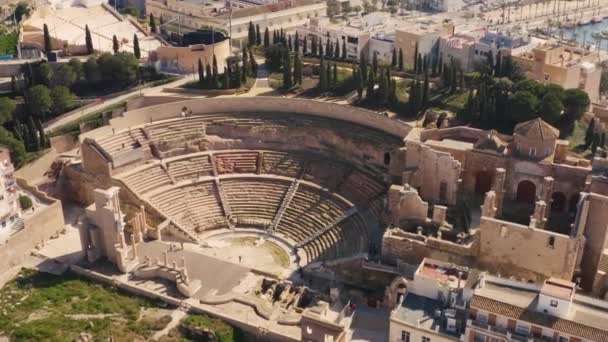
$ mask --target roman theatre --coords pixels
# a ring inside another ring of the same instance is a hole
[[[580,279],[583,289],[602,297],[607,289],[604,266],[608,256],[603,247],[588,243],[605,234],[608,183],[603,175],[608,169],[608,158],[595,158],[592,163],[570,152],[555,128],[537,118],[517,125],[512,136],[468,127],[415,126],[356,107],[302,99],[256,97],[252,98],[172,99],[168,102],[130,110],[109,120],[109,124],[80,135],[80,156],[63,165],[57,181],[66,198],[86,205],[86,219],[81,228],[81,243],[88,262],[72,268],[82,274],[122,285],[125,289],[228,319],[246,329],[274,334],[277,340],[323,340],[326,335],[338,340],[344,335],[344,304],[353,299],[351,290],[341,291],[342,286],[368,291],[364,299],[389,308],[396,297],[388,285],[398,275],[407,274],[426,257],[537,282],[547,278]]]

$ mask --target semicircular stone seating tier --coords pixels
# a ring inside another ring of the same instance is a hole
[[[334,131],[354,141],[366,141],[373,145],[379,146],[394,145],[401,145],[401,139],[389,136],[384,132],[371,128],[344,121],[307,115],[287,116],[274,113],[249,113],[227,114],[214,114],[196,115],[184,118],[171,119],[145,124],[144,129],[148,138],[165,146],[169,146],[198,139],[205,134],[215,134],[225,132],[229,127],[233,130],[245,129],[266,130],[309,127],[313,130],[324,128]]]
[[[193,235],[202,234],[212,229],[229,228],[228,218],[224,209],[226,205],[231,208],[230,219],[235,226],[243,228],[255,228],[267,230],[272,223],[290,186],[294,180],[286,177],[262,175],[244,175],[232,174],[194,182],[188,181],[162,187],[150,193],[148,199],[150,203]],[[358,214],[350,215],[345,220],[337,220],[354,207],[352,203],[329,190],[307,181],[302,181],[273,232],[281,235],[296,243],[315,237],[302,247],[306,253],[309,261],[348,256],[367,251],[368,234],[365,222]],[[220,191],[225,193],[224,199],[227,203],[222,206]],[[221,190],[215,180],[221,183]]]

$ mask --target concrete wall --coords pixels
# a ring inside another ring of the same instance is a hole
[[[214,44],[207,45],[201,44],[184,47],[162,46],[157,49],[152,55],[153,60],[159,60],[163,70],[172,70],[184,73],[196,73],[198,69],[198,61],[200,60],[204,66],[208,65],[212,66],[213,58],[215,54],[219,73],[223,74],[224,67],[226,66],[226,60],[230,55],[230,40],[226,39],[221,42]]]
[[[572,279],[576,265],[578,250],[583,247],[579,239],[572,238],[568,236],[486,217],[482,217],[480,225],[480,239],[479,262],[487,268],[504,275],[515,275],[531,279],[541,279],[545,277],[556,277],[568,280]]]
[[[162,104],[176,102],[190,99],[188,97],[172,96],[141,96],[131,99],[126,100],[126,110],[129,111],[146,107],[154,106]]]

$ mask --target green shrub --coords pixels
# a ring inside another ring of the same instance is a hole
[[[32,207],[33,204],[31,199],[29,196],[25,195],[20,195],[19,198],[20,205],[22,209],[22,210],[26,210]]]

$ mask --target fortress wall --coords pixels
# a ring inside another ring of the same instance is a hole
[[[176,118],[180,116],[184,106],[194,114],[265,112],[272,112],[278,115],[286,114],[290,115],[297,114],[304,114],[345,121],[380,130],[400,138],[405,138],[412,128],[408,125],[399,121],[387,118],[374,112],[355,107],[304,99],[294,99],[271,97],[254,97],[250,98],[225,98],[201,99],[169,103],[137,109],[126,113],[121,117],[110,120],[111,126],[117,130],[125,129],[154,121]],[[95,130],[84,134],[85,137],[99,136]]]
[[[486,217],[482,217],[480,225],[480,241],[479,262],[483,265],[491,266],[490,268],[503,275],[513,275],[526,278],[539,280],[543,278],[554,277],[570,280],[573,276],[576,264],[578,251],[582,247],[579,240],[565,235]]]

